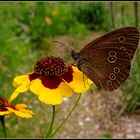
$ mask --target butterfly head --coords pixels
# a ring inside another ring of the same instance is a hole
[[[71,56],[72,56],[74,60],[78,60],[80,55],[80,54],[76,52],[73,50],[71,52]]]

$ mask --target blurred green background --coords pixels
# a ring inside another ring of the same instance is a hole
[[[140,15],[137,14],[140,7],[140,2],[66,2],[47,1],[49,2],[0,2],[0,96],[7,98],[9,97],[14,89],[12,85],[12,81],[15,76],[25,74],[32,71],[36,61],[44,56],[51,55],[63,57],[69,63],[73,62],[71,58],[70,49],[65,47],[62,45],[51,42],[55,40],[59,41],[67,45],[70,45],[79,51],[87,42],[113,29],[126,26],[135,26],[140,27],[139,24]],[[14,116],[6,118],[6,125],[8,133],[8,137],[15,138],[40,138],[44,136],[50,122],[51,106],[47,106],[37,100],[37,97],[31,93],[26,93],[20,95],[15,102],[20,103],[20,102],[27,103],[29,106],[36,114],[32,119],[24,119]],[[121,93],[122,104],[118,107],[119,109],[118,114],[128,113],[127,114],[135,112],[140,106],[140,71],[139,73],[140,65],[140,55],[138,50],[132,63],[132,68],[131,75],[124,85],[119,90]],[[57,106],[58,116],[56,119],[56,126],[60,123],[70,105],[72,105],[72,100],[76,97],[72,97],[69,101]],[[70,138],[83,138],[82,135],[72,134],[67,130],[72,128],[73,132],[75,128],[74,125],[69,128],[62,129],[61,133],[55,138],[65,138],[68,132]],[[109,135],[113,135],[110,131],[109,133],[103,132],[94,138],[105,138]],[[0,137],[3,137],[2,129],[0,126]],[[87,98],[88,94],[83,98]],[[91,92],[92,96],[94,96]]]

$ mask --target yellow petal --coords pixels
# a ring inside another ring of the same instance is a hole
[[[21,111],[24,112],[32,114],[35,114],[30,110],[24,109],[28,106],[25,104],[18,104],[16,105],[15,106],[16,109]]]
[[[13,86],[17,88],[20,84],[21,85],[26,82],[30,82],[29,77],[28,75],[20,75],[22,76],[18,76],[14,78],[13,82]]]
[[[67,97],[71,97],[73,93],[72,87],[71,89],[65,82],[61,82],[61,83],[58,88],[59,88],[59,90],[62,96]]]
[[[20,117],[27,118],[32,117],[33,112],[31,110],[23,109],[19,110],[15,110],[9,107],[7,107],[8,110],[14,113],[18,116]]]
[[[44,87],[44,84],[43,86],[40,79],[34,79],[36,80],[32,81],[30,88],[31,91],[37,95],[38,95],[39,100],[47,104],[51,104],[53,105],[57,104],[61,104],[62,100],[62,96],[58,89],[51,89]]]
[[[3,115],[1,116],[9,114],[12,112],[8,110],[6,111],[0,111],[0,115]]]
[[[47,88],[43,90],[42,90],[38,98],[40,98],[38,99],[46,104],[49,104],[54,105],[63,103],[62,102],[62,95],[58,92],[55,90],[51,90]]]
[[[27,105],[25,104],[16,104],[15,107],[17,109],[22,109],[27,107]]]
[[[43,87],[44,89],[44,87],[41,83],[40,79],[35,79],[35,81],[34,79],[30,85],[30,89],[34,94],[39,95]]]
[[[8,100],[9,103],[13,101],[19,94],[20,93],[15,90],[12,94]]]
[[[17,88],[16,89],[15,91],[18,92],[24,92],[28,91],[30,84],[30,82],[25,82]]]
[[[59,88],[54,89],[50,89],[46,87],[43,85],[42,84],[40,79],[34,79],[36,80],[32,81],[30,88],[30,90],[34,93],[39,96],[39,100],[47,104],[53,104],[51,105],[61,104],[62,102],[62,96],[69,97],[73,96],[72,95],[72,89],[67,86],[64,82],[61,82],[59,86],[57,87]]]
[[[92,85],[93,83],[90,79],[89,80],[85,74],[84,76],[84,73],[78,70],[76,67],[72,66],[73,71],[72,76],[73,74],[73,80],[69,83],[65,81],[68,85],[69,86],[76,92],[80,93],[83,92],[87,91],[90,87],[91,83]]]

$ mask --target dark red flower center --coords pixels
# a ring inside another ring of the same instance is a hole
[[[0,111],[5,111],[9,110],[5,107],[9,107],[12,108],[16,110],[15,106],[10,104],[9,104],[8,100],[1,97],[0,98]]]
[[[46,57],[38,61],[37,62],[34,67],[35,74],[40,75],[44,75],[48,77],[48,76],[50,77],[55,76],[59,76],[65,73],[68,69],[66,65],[63,60],[64,59],[58,58],[60,57],[48,56],[50,57]]]
[[[8,109],[4,108],[9,106],[8,101],[7,99],[2,99],[4,98],[0,97],[0,111],[6,111]]]

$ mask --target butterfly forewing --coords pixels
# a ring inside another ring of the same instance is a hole
[[[95,50],[98,46],[98,48],[102,48],[106,46],[104,45],[108,45],[105,47],[115,47],[126,51],[129,55],[131,59],[132,59],[137,48],[140,36],[139,31],[137,28],[133,27],[124,27],[126,28],[121,28],[110,32],[97,39],[92,41],[85,46],[81,51],[80,53],[81,55],[91,48],[95,48]]]
[[[139,40],[139,32],[137,28],[133,27],[126,27],[124,28],[118,29],[114,31],[110,32],[99,38],[87,44],[80,52],[81,53],[77,53],[79,57],[78,57],[76,62],[79,69],[85,73],[88,77],[90,79],[98,86],[104,89],[109,90],[111,91],[116,89],[125,82],[128,77],[130,73],[131,63],[131,61],[137,48]]]

